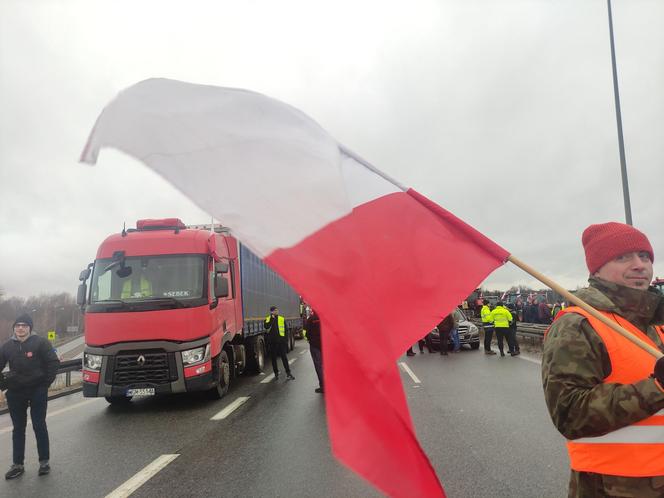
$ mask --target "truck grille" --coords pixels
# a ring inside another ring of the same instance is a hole
[[[174,358],[172,353],[160,352],[132,352],[117,355],[115,359],[113,373],[113,385],[124,385],[145,383],[156,384],[165,384],[177,379],[176,368]]]

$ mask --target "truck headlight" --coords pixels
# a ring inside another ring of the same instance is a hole
[[[188,350],[181,351],[183,363],[186,366],[192,365],[204,362],[210,360],[210,345],[208,345]]]
[[[103,356],[99,355],[84,353],[84,368],[89,370],[98,371],[101,369],[102,361]]]

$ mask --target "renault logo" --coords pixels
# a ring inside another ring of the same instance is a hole
[[[137,357],[137,362],[139,366],[143,366],[145,363],[145,357],[143,355],[139,355],[138,359]]]

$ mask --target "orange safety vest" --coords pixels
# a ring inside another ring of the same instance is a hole
[[[572,470],[627,477],[646,477],[664,475],[664,410],[660,410],[656,414],[638,422],[597,437],[587,437],[566,441]],[[611,374],[604,379],[603,383],[631,384],[647,378],[652,374],[656,360],[653,356],[607,326],[579,307],[573,306],[559,312],[556,318],[568,313],[576,313],[585,317],[606,346],[612,368]],[[601,312],[608,318],[616,322],[628,331],[653,347],[659,349],[650,338],[627,320],[613,313]],[[659,326],[655,328],[664,342],[664,332]]]

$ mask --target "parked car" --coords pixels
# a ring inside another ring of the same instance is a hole
[[[479,349],[480,345],[479,329],[476,325],[470,322],[462,310],[458,308],[454,310],[458,324],[459,336],[461,346],[467,345],[474,350]],[[431,342],[434,349],[440,349],[440,336],[437,328],[434,328],[430,333]],[[453,347],[451,337],[448,343],[448,347],[451,351]]]

